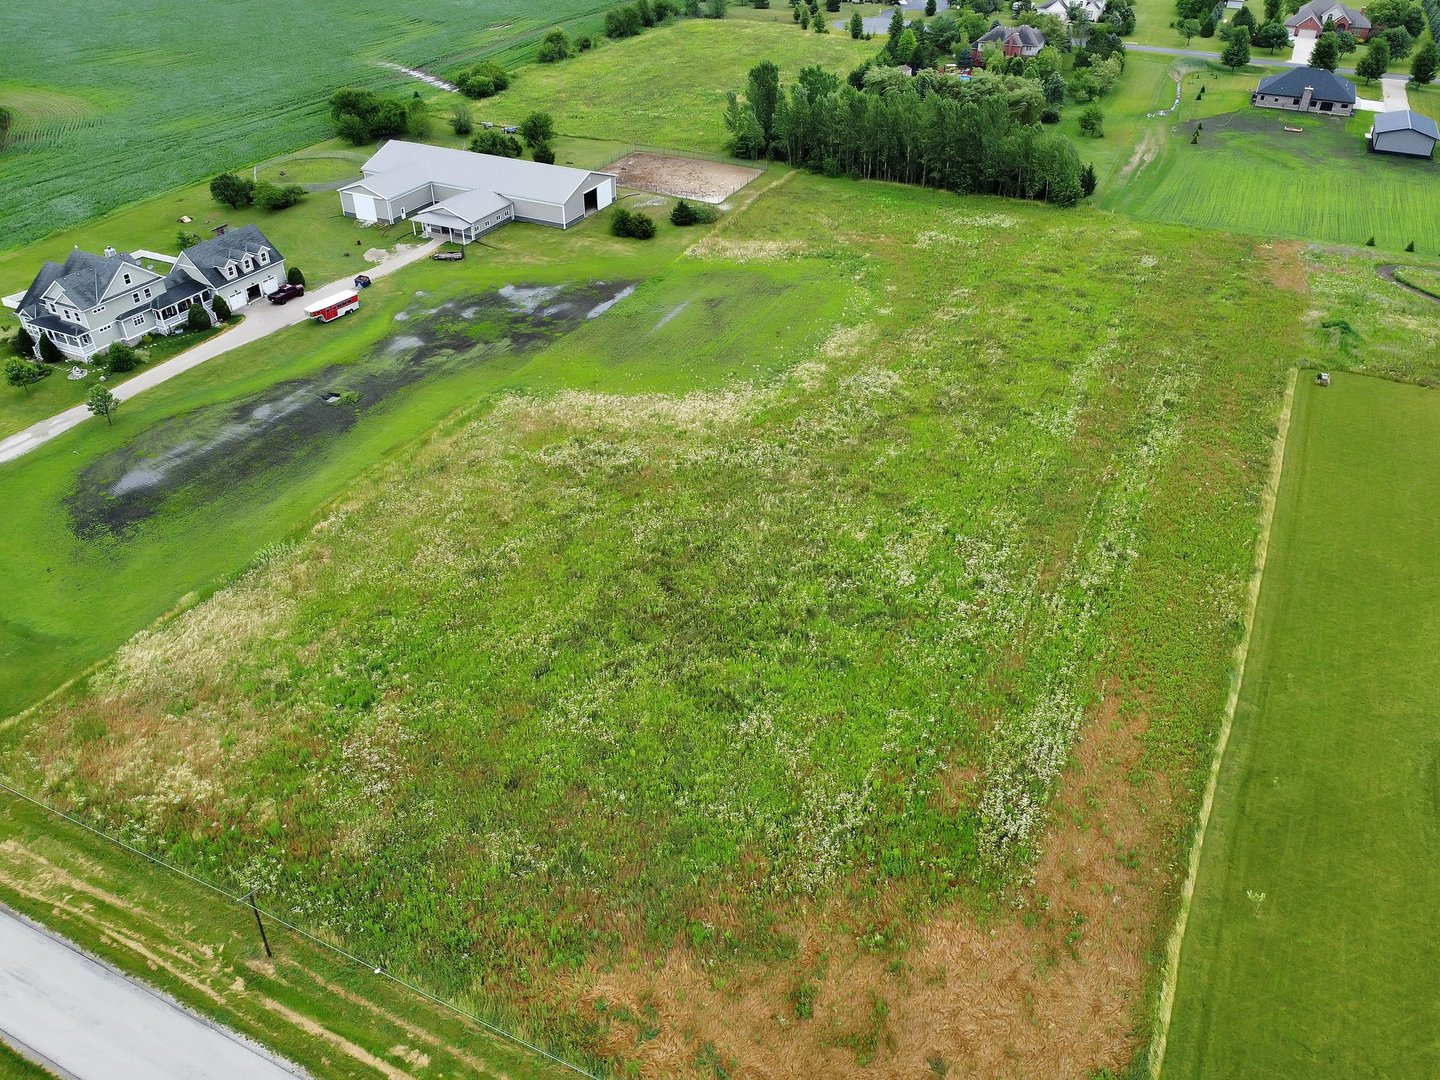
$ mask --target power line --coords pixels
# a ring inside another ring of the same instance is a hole
[[[70,814],[0,781],[0,789],[19,799],[126,850],[165,870],[172,872],[201,887],[254,910],[258,919],[261,914],[309,941],[367,969],[433,1004],[475,1023],[488,1031],[561,1067],[591,1080],[601,1080],[596,1075],[493,1023],[387,971],[381,967],[331,943],[261,907],[256,903],[253,893],[245,895],[231,892],[167,862]]]

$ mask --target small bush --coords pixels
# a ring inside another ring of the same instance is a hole
[[[480,132],[472,139],[469,148],[472,152],[510,158],[520,158],[523,152],[519,140],[498,130],[488,129]]]
[[[1079,125],[1081,133],[1091,138],[1103,138],[1103,113],[1099,106],[1091,104],[1081,114]]]
[[[299,267],[291,265],[287,271],[287,284],[305,286],[305,278]]]
[[[671,211],[670,218],[671,223],[677,226],[686,226],[712,223],[718,219],[718,213],[713,207],[703,204],[693,204],[682,198]]]
[[[1043,124],[1054,124],[1059,122],[1061,118],[1060,111],[1052,106],[1047,106],[1041,111],[1040,119]]]
[[[274,212],[293,206],[307,194],[305,188],[296,184],[280,186],[264,180],[255,185],[253,200],[255,205],[260,209]]]
[[[212,299],[211,309],[217,322],[227,322],[232,316],[232,312],[228,304],[222,296],[216,294]]]
[[[460,92],[468,98],[477,99],[485,98],[507,89],[510,83],[510,74],[494,61],[484,61],[455,75],[453,81]]]
[[[643,213],[633,212],[617,206],[611,220],[611,229],[613,236],[638,239],[650,239],[656,235],[656,226],[653,218]]]
[[[554,164],[556,159],[555,152],[552,145],[547,142],[535,145],[532,149],[532,156],[533,160],[539,163],[550,164]]]
[[[1415,245],[1413,240],[1406,245],[1405,251],[1412,254],[1415,250]]]
[[[188,307],[186,325],[189,330],[198,331],[209,329],[212,324],[204,306],[197,300]]]
[[[554,63],[567,59],[573,55],[573,47],[568,36],[563,30],[555,29],[546,34],[536,55],[537,63]]]
[[[108,348],[101,361],[101,366],[108,373],[126,373],[135,369],[141,362],[140,354],[135,348],[123,342],[116,342]]]
[[[1376,247],[1376,240],[1373,235],[1365,241],[1365,246],[1370,247]]]

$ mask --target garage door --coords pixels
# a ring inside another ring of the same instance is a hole
[[[261,285],[262,293],[267,296],[277,290],[279,286],[279,280],[273,275],[262,280]]]
[[[374,197],[354,193],[352,198],[357,219],[361,221],[373,222],[377,220],[376,206]]]

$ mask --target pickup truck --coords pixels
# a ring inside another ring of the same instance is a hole
[[[281,305],[294,298],[301,297],[306,293],[303,285],[293,284],[284,284],[268,295],[268,299],[272,304]]]

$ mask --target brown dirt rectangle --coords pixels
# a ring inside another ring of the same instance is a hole
[[[604,171],[616,174],[621,186],[714,204],[719,204],[762,174],[763,170],[710,160],[675,157],[641,152],[631,154],[611,164]]]

